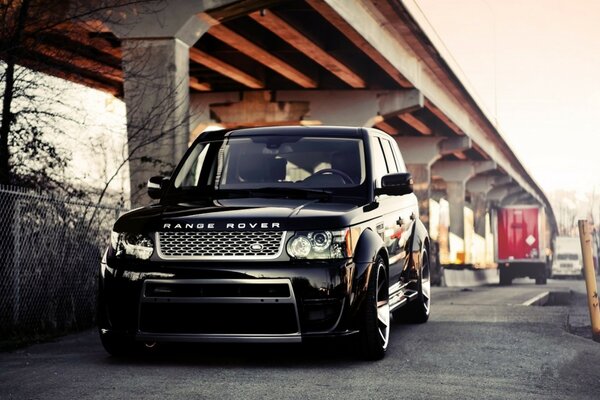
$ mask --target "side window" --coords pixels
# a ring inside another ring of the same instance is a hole
[[[395,160],[398,168],[398,172],[407,172],[405,164],[402,156],[397,144],[390,140],[389,144],[391,148]]]
[[[389,172],[391,173],[395,173],[399,172],[397,162],[393,154],[393,152],[390,141],[386,139],[380,139],[383,147],[385,157],[388,167]]]
[[[383,149],[379,140],[377,137],[371,137],[371,144],[373,160],[373,166],[374,170],[373,173],[373,177],[376,179],[388,174],[388,171],[384,154]]]

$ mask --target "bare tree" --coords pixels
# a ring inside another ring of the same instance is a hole
[[[134,6],[139,13],[155,13],[165,6],[161,0],[115,0],[48,2],[41,0],[0,0],[0,90],[2,104],[0,118],[0,184],[13,184],[40,189],[59,190],[80,198],[91,199],[86,193],[70,183],[65,174],[65,169],[70,158],[69,151],[62,151],[50,137],[59,138],[67,134],[64,127],[70,123],[82,123],[82,111],[75,102],[64,101],[68,85],[44,78],[39,71],[66,78],[121,95],[123,78],[120,66],[118,40],[101,29],[107,24],[124,24],[118,10]],[[104,51],[100,51],[93,46],[104,42]],[[98,37],[107,39],[91,41]]]

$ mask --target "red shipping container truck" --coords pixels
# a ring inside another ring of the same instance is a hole
[[[550,271],[549,248],[550,238],[547,228],[547,223],[544,209],[538,206],[520,205],[522,206],[508,206],[496,209],[494,221],[495,253],[495,259],[500,270],[500,285],[510,285],[513,279],[519,277],[529,277],[535,279],[536,284],[546,284]]]

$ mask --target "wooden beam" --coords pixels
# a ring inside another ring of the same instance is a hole
[[[383,121],[376,124],[375,127],[391,135],[397,135],[399,131],[394,127],[388,123],[384,121]]]
[[[189,52],[190,58],[193,61],[215,71],[252,89],[263,89],[265,86],[263,82],[233,66],[224,62],[205,52],[193,47],[191,47]]]
[[[431,112],[447,126],[458,135],[464,135],[464,132],[453,122],[438,108],[430,101],[427,98],[425,102],[425,107]]]
[[[51,45],[36,42],[32,39],[28,39],[24,41],[25,48],[37,53],[40,57],[40,61],[45,62],[45,60],[55,60],[64,65],[70,65],[80,70],[84,70],[89,71],[95,75],[99,75],[104,77],[109,81],[117,82],[122,85],[124,79],[122,70],[92,59],[80,54],[73,50],[64,48],[58,48]]]
[[[19,54],[19,64],[30,69],[73,82],[89,87],[109,93],[117,97],[122,95],[122,85],[120,81],[116,81],[107,77],[76,66],[57,59],[49,58],[42,54],[32,51],[21,51]]]
[[[189,82],[189,86],[193,89],[199,91],[209,91],[211,90],[211,86],[209,83],[201,82],[196,78],[191,76],[190,75]]]
[[[398,117],[408,124],[413,128],[419,132],[424,135],[431,135],[432,131],[426,124],[409,113],[407,113],[398,115]]]
[[[229,5],[224,6],[216,9],[210,10],[207,14],[213,19],[221,23],[226,22],[232,19],[247,15],[255,11],[269,8],[274,5],[281,4],[283,0],[241,0]]]
[[[209,34],[251,58],[271,69],[295,83],[304,88],[312,89],[317,87],[317,83],[312,79],[280,59],[274,56],[244,37],[222,25],[214,25],[208,32]]]
[[[399,71],[362,36],[350,25],[334,10],[325,2],[321,0],[306,0],[306,2],[324,18],[335,27],[377,64],[395,81],[403,88],[412,88],[413,86]]]
[[[249,17],[278,36],[292,46],[319,64],[353,88],[360,89],[367,87],[365,81],[341,62],[326,52],[303,34],[285,21],[272,12],[268,11],[262,12],[256,12],[250,13]]]
[[[454,152],[453,155],[459,159],[462,160],[466,160],[469,158],[462,152]]]

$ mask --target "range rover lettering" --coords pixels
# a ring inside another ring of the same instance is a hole
[[[101,341],[109,354],[122,355],[146,342],[299,342],[311,338],[353,336],[357,353],[368,359],[382,359],[388,346],[391,318],[417,323],[427,322],[430,312],[429,236],[419,219],[417,198],[397,144],[390,136],[376,129],[343,127],[269,127],[210,132],[199,135],[169,179],[155,176],[148,181],[148,195],[159,202],[124,214],[115,223],[108,248],[101,263],[98,305],[98,322]]]

